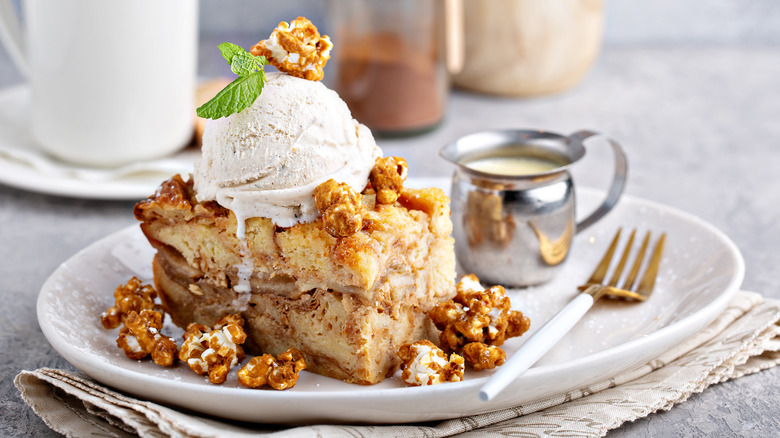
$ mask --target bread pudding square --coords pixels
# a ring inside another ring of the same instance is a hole
[[[399,346],[424,339],[437,341],[438,333],[426,314],[432,307],[454,296],[455,263],[448,200],[440,189],[403,189],[395,203],[376,204],[376,195],[369,189],[363,192],[364,213],[361,229],[353,235],[335,238],[325,230],[321,219],[284,228],[276,226],[269,218],[258,217],[246,219],[244,239],[237,237],[237,220],[233,212],[213,201],[197,202],[192,181],[185,181],[178,175],[162,184],[155,194],[136,205],[134,212],[145,235],[157,251],[154,261],[154,281],[164,307],[177,325],[184,326],[192,322],[210,325],[226,314],[240,313],[246,321],[246,350],[252,354],[267,353],[277,355],[292,347],[302,352],[308,365],[307,370],[353,383],[374,384],[395,373],[401,363],[397,353]]]

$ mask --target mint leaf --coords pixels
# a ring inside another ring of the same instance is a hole
[[[227,42],[222,43],[217,46],[226,62],[232,66],[233,59],[236,55],[247,54],[252,55],[241,47],[237,45]]]
[[[256,63],[255,58],[251,53],[245,52],[246,53],[234,55],[230,63],[232,72],[239,76],[247,75],[255,72],[258,68]]]
[[[217,119],[243,110],[251,105],[261,93],[265,82],[264,70],[260,70],[247,75],[240,76],[229,84],[209,101],[197,109],[196,112],[199,117],[211,119]]]
[[[268,64],[267,58],[260,56],[255,56],[241,47],[231,43],[223,42],[218,47],[222,55],[231,67],[231,71],[240,76],[251,74],[259,69],[263,69],[263,66]]]
[[[241,47],[232,43],[224,42],[217,45],[223,57],[228,63],[235,74],[239,76],[210,100],[196,110],[197,115],[202,118],[217,119],[243,110],[252,104],[261,93],[265,83],[264,66],[269,63],[264,56],[255,56]]]

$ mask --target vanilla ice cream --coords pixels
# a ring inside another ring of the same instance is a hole
[[[336,93],[321,83],[298,78],[283,73],[269,73],[263,91],[253,104],[245,110],[221,119],[208,121],[203,135],[202,156],[195,166],[194,182],[198,201],[216,200],[219,204],[233,211],[239,221],[240,233],[245,219],[256,217],[268,217],[278,226],[287,227],[316,219],[318,214],[313,195],[314,189],[321,183],[331,178],[349,184],[356,192],[362,192],[375,161],[381,154],[369,129],[353,119],[347,106]]]

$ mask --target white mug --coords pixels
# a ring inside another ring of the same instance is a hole
[[[109,167],[166,156],[185,146],[193,136],[195,83],[196,79],[198,1],[191,0],[24,0],[22,5],[25,24],[20,26],[10,0],[0,0],[0,35],[21,73],[27,78],[31,91],[30,129],[33,137],[42,149],[58,159],[82,165]]]

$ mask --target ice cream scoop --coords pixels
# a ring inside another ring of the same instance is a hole
[[[216,200],[219,204],[233,211],[239,222],[240,234],[244,220],[253,217],[268,217],[278,226],[287,227],[316,219],[319,214],[312,195],[316,186],[331,178],[348,184],[358,192],[363,190],[374,162],[381,154],[369,129],[352,118],[349,109],[340,97],[321,83],[298,78],[283,73],[269,73],[263,91],[251,106],[227,117],[207,122],[203,137],[202,156],[195,166],[194,182],[198,201]]]

